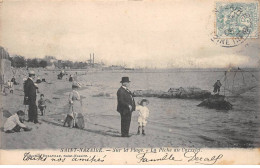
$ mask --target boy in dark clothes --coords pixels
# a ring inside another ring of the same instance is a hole
[[[46,105],[46,101],[50,103],[51,103],[48,99],[44,99],[44,94],[42,94],[41,93],[40,98],[38,101],[38,108],[40,109],[42,117],[45,113]]]

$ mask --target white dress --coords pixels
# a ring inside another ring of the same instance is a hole
[[[139,114],[138,120],[139,126],[146,126],[147,122],[147,120],[146,120],[149,116],[149,109],[145,106],[137,106],[136,109],[137,112],[138,110]]]
[[[9,90],[14,90],[14,86],[12,81],[11,83],[9,80],[8,85]]]

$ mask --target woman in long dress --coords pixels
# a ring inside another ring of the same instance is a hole
[[[81,100],[80,95],[77,90],[80,86],[76,83],[73,83],[72,86],[72,90],[69,94],[69,101],[70,109],[69,107],[70,111],[69,114],[73,119],[73,127],[76,127],[76,122],[77,124],[76,118],[77,120],[77,114],[80,113],[81,113],[82,109],[82,104]]]

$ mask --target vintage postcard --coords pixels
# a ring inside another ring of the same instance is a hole
[[[0,133],[0,164],[45,164],[118,165],[168,165],[234,165],[241,164],[260,165],[260,108],[259,81],[260,77],[259,0],[253,0],[127,0],[0,0],[0,54],[1,58]]]

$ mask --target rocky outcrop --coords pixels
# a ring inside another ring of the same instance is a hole
[[[158,90],[154,90],[148,89],[150,90],[135,90],[133,93],[134,97],[159,97],[164,94],[167,94],[167,92],[162,91]]]
[[[168,94],[167,95],[163,95],[165,99],[166,98],[173,98],[190,99],[203,99],[208,98],[211,94],[211,92],[206,90],[203,90],[199,88],[193,87],[188,88],[184,88],[180,87],[181,88],[171,88],[168,90]],[[171,97],[168,97],[169,96]]]
[[[204,100],[198,105],[196,105],[202,107],[200,106],[206,107],[211,109],[224,110],[231,110],[233,105],[227,101],[225,100],[225,96],[221,95],[213,95],[208,98]]]
[[[181,88],[170,88],[167,92],[159,90],[137,90],[133,92],[134,96],[137,97],[150,97],[167,98],[172,98],[189,99],[204,99],[210,97],[211,94],[210,91],[200,89],[200,88],[191,87],[189,88],[185,88],[179,87]]]

